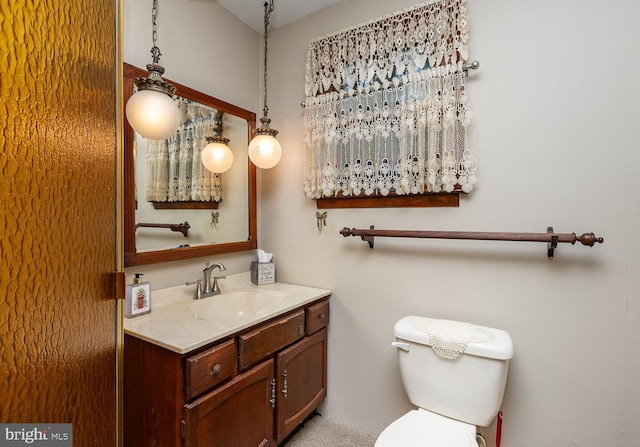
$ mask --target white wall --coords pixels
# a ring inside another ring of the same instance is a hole
[[[640,12],[638,1],[468,1],[471,30],[470,55],[481,62],[480,70],[471,74],[468,89],[477,119],[479,186],[454,209],[384,209],[328,210],[327,227],[319,234],[315,224],[315,203],[303,197],[302,107],[307,41],[415,4],[412,0],[348,0],[273,32],[270,42],[269,111],[283,147],[283,159],[276,168],[262,173],[260,246],[275,253],[278,280],[333,289],[329,350],[329,394],[322,411],[326,417],[375,435],[410,407],[400,383],[394,350],[389,347],[394,322],[404,315],[415,314],[469,321],[508,330],[516,346],[504,402],[503,446],[636,446],[640,444],[640,345],[638,276],[640,241],[635,231],[640,223],[639,188],[635,169],[640,163],[633,121],[637,116],[639,63],[636,45],[640,40],[634,19]],[[594,232],[606,242],[593,248],[561,244],[554,259],[547,259],[545,244],[496,242],[378,239],[374,251],[357,238],[345,239],[337,233],[343,226],[365,228],[373,224],[380,229],[419,229],[542,232],[550,225],[558,232]],[[484,431],[491,439],[493,429]]]
[[[260,109],[261,62],[260,51],[262,41],[259,34],[215,2],[184,0],[159,1],[157,43],[162,53],[160,63],[165,69],[167,78],[248,110],[255,111]],[[253,250],[236,254],[130,268],[125,271],[130,278],[134,272],[143,272],[145,281],[150,281],[153,289],[169,287],[200,278],[205,261],[218,261],[224,263],[230,274],[248,271],[251,261],[257,259]],[[152,33],[151,24],[152,0],[124,0],[124,61],[141,68],[151,62]]]

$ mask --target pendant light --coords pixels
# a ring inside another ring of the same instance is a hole
[[[152,32],[153,46],[151,50],[153,63],[146,65],[149,75],[145,78],[137,78],[134,83],[138,91],[132,95],[126,104],[126,116],[131,126],[137,133],[146,138],[156,140],[166,139],[176,132],[181,122],[181,113],[173,99],[175,87],[162,79],[165,69],[158,63],[161,55],[160,50],[156,45],[157,33],[157,13],[158,7],[157,0],[153,0],[152,13]]]
[[[201,159],[204,166],[210,171],[214,173],[222,173],[230,169],[233,162],[233,154],[228,145],[230,139],[222,137],[222,112],[216,110],[214,117],[214,125],[213,129],[214,135],[205,137],[208,143],[201,152]]]
[[[248,151],[249,157],[253,164],[262,169],[269,169],[276,165],[280,160],[282,151],[280,143],[275,137],[278,131],[269,127],[271,121],[268,117],[267,94],[267,61],[268,39],[267,34],[270,15],[274,9],[273,0],[264,3],[264,60],[264,99],[263,116],[260,120],[262,125],[254,131],[254,137],[249,144]]]

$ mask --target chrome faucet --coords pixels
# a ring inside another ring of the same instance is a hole
[[[205,268],[203,269],[204,279],[197,280],[192,282],[187,282],[186,285],[191,285],[196,284],[196,290],[194,293],[194,299],[200,299],[220,294],[221,292],[218,283],[218,279],[225,279],[227,276],[214,276],[212,282],[212,271],[217,268],[221,271],[225,271],[226,267],[220,263],[213,263],[211,264],[207,262]],[[204,291],[202,288],[201,284],[204,280]]]
[[[217,295],[221,293],[218,283],[218,279],[223,279],[227,277],[225,276],[214,277],[212,283],[211,278],[212,271],[217,268],[221,271],[225,271],[226,267],[220,263],[213,263],[211,264],[207,262],[205,267],[203,271],[204,275],[204,286],[203,297],[209,297],[207,296]]]

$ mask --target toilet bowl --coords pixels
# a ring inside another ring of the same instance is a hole
[[[376,441],[375,447],[477,447],[476,438],[476,426],[442,416],[423,409],[410,411],[395,421],[382,432]]]
[[[513,346],[510,336],[504,331],[468,323],[414,316],[408,316],[398,321],[394,327],[396,340],[393,344],[398,350],[398,358],[403,384],[409,400],[419,408],[410,411],[393,422],[379,435],[374,447],[477,447],[476,426],[487,427],[498,413],[503,398],[509,361],[513,356]]]

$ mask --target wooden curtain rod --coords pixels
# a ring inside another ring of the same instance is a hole
[[[548,257],[553,257],[555,249],[558,243],[570,243],[573,245],[578,240],[583,245],[592,247],[596,243],[603,243],[603,237],[596,237],[594,233],[585,233],[579,236],[574,233],[553,233],[553,227],[547,227],[547,233],[490,232],[435,231],[389,230],[375,230],[373,224],[369,229],[343,228],[340,232],[344,237],[353,236],[360,236],[362,240],[368,242],[370,248],[374,249],[374,240],[375,236],[382,237],[427,238],[450,239],[481,240],[504,241],[514,241],[547,242],[548,246]]]
[[[184,223],[176,224],[171,224],[149,223],[140,223],[136,224],[136,229],[140,227],[157,228],[167,228],[175,232],[180,232],[186,237],[187,237],[190,226],[186,220]]]

